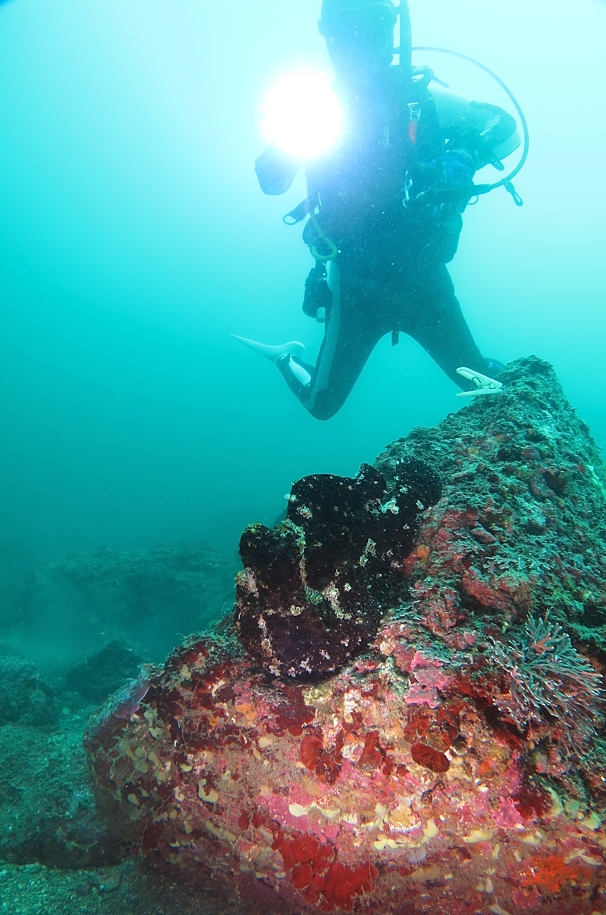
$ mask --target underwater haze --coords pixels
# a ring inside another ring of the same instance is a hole
[[[303,66],[328,66],[317,26],[320,2],[271,0],[234,4],[196,0],[15,0],[0,4],[0,234],[0,539],[7,549],[45,562],[101,545],[131,549],[197,539],[235,554],[241,530],[253,520],[273,524],[293,480],[314,472],[349,474],[415,425],[432,425],[461,405],[454,387],[416,343],[402,337],[398,348],[383,339],[342,411],[327,423],[317,422],[296,402],[273,367],[232,340],[231,332],[273,344],[297,338],[315,355],[322,329],[301,313],[303,281],[313,262],[297,228],[286,228],[280,218],[305,196],[302,178],[284,197],[264,198],[255,179],[254,160],[264,146],[259,115],[265,94],[280,75]],[[464,313],[483,352],[504,362],[532,353],[553,363],[569,398],[603,447],[606,442],[606,360],[604,356],[606,261],[605,76],[606,3],[596,0],[410,0],[414,44],[452,48],[481,60],[508,84],[524,109],[531,131],[530,157],[515,183],[525,205],[518,209],[502,188],[467,210],[460,247],[451,269]],[[441,55],[416,55],[457,91],[512,109],[500,88],[480,71]]]

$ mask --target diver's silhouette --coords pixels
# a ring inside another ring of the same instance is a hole
[[[497,165],[520,145],[515,119],[497,106],[465,100],[439,88],[428,88],[434,74],[425,68],[412,68],[410,21],[405,1],[396,9],[390,0],[324,0],[319,27],[336,74],[335,90],[343,107],[347,129],[329,151],[307,162],[308,201],[291,214],[295,220],[309,214],[303,236],[317,261],[306,281],[304,312],[325,323],[325,335],[315,367],[302,359],[302,343],[269,347],[238,337],[275,363],[304,407],[317,419],[329,419],[342,407],[374,346],[388,332],[395,343],[401,331],[415,338],[462,390],[484,386],[501,365],[481,356],[463,316],[446,266],[457,250],[463,212],[473,194],[473,173],[490,162]],[[302,163],[271,143],[257,160],[255,169],[262,189],[267,195],[285,193]],[[393,33],[398,14],[400,18],[399,64],[394,65]]]

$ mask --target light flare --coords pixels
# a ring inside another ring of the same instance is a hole
[[[278,81],[269,94],[264,107],[263,118],[264,133],[269,142],[274,142],[287,154],[298,159],[310,159],[325,153],[336,142],[341,132],[343,121],[341,105],[331,85],[328,75],[321,71],[303,70],[286,75]]]

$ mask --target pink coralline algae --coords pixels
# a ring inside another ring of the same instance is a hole
[[[432,430],[417,430],[389,447],[376,464],[386,486],[381,505],[394,498],[405,462],[416,456],[436,469],[443,480],[443,497],[422,515],[419,538],[408,556],[390,557],[390,572],[399,585],[385,591],[389,604],[365,650],[342,660],[336,672],[306,679],[270,670],[259,653],[245,651],[229,619],[210,634],[189,639],[127,697],[90,724],[86,747],[100,803],[131,850],[206,892],[222,886],[240,912],[294,915],[345,911],[390,915],[606,915],[606,745],[601,688],[606,649],[606,507],[603,464],[587,430],[568,405],[550,367],[535,358],[514,363],[502,374],[503,394],[470,405]],[[549,702],[549,683],[557,689],[557,703]],[[527,676],[520,688],[516,666]]]
[[[441,669],[444,662],[440,660],[425,657],[422,652],[416,651],[407,670],[411,673],[411,685],[405,696],[405,702],[409,705],[428,705],[434,708],[440,705],[439,691],[448,686],[449,680]]]

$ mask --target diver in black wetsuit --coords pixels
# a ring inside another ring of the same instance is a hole
[[[464,100],[441,89],[429,91],[430,71],[412,69],[409,15],[405,0],[396,9],[390,0],[323,0],[320,26],[336,75],[335,89],[346,112],[348,129],[332,149],[306,164],[308,195],[306,209],[311,215],[303,234],[317,261],[306,282],[304,312],[325,321],[325,335],[315,367],[303,362],[301,343],[272,347],[241,339],[275,363],[302,404],[315,417],[326,421],[342,407],[376,343],[389,332],[395,344],[401,331],[417,340],[455,383],[465,390],[471,386],[456,370],[463,366],[490,377],[501,365],[481,356],[462,314],[446,265],[455,255],[462,223],[462,214],[473,192],[473,172],[491,162],[497,163],[520,145],[514,118],[496,106]],[[255,163],[260,186],[266,194],[280,194],[288,190],[301,163],[270,144]],[[400,64],[393,65],[393,35],[398,13],[400,17]]]

